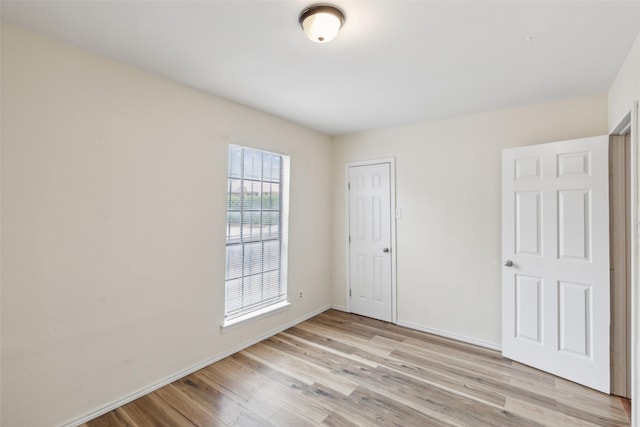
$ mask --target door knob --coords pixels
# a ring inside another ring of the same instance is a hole
[[[512,260],[508,259],[506,259],[504,263],[505,266],[508,267],[512,267],[514,264]]]
[[[383,251],[384,253],[388,253],[390,252],[390,248],[384,248]]]

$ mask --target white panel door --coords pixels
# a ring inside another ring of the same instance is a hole
[[[390,163],[375,164],[349,167],[349,272],[350,276],[351,312],[386,321],[392,321],[392,305],[391,210]]]
[[[609,340],[610,308],[609,295],[609,212],[608,189],[608,136],[603,136],[503,150],[502,157],[502,245],[504,263],[502,281],[502,347],[504,356],[607,393],[610,387]]]

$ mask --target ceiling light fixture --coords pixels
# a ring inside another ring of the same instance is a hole
[[[325,43],[333,40],[344,23],[345,19],[343,12],[334,6],[326,5],[314,5],[303,10],[299,17],[299,22],[305,33],[310,40],[317,43]]]

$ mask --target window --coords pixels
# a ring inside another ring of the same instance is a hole
[[[229,150],[226,240],[225,315],[225,322],[287,301],[286,265],[287,257],[288,169],[288,156],[238,146],[230,145]]]

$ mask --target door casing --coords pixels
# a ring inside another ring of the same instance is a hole
[[[640,336],[639,332],[640,316],[640,295],[638,275],[638,234],[640,230],[640,224],[638,216],[639,206],[639,181],[638,166],[640,162],[638,158],[639,154],[639,104],[636,99],[627,113],[618,124],[610,133],[610,135],[622,135],[629,129],[630,135],[630,154],[629,158],[630,180],[630,198],[629,202],[631,222],[629,231],[630,247],[631,318],[630,327],[631,363],[631,381],[632,427],[640,427],[640,379],[640,368],[638,360],[640,356]]]

